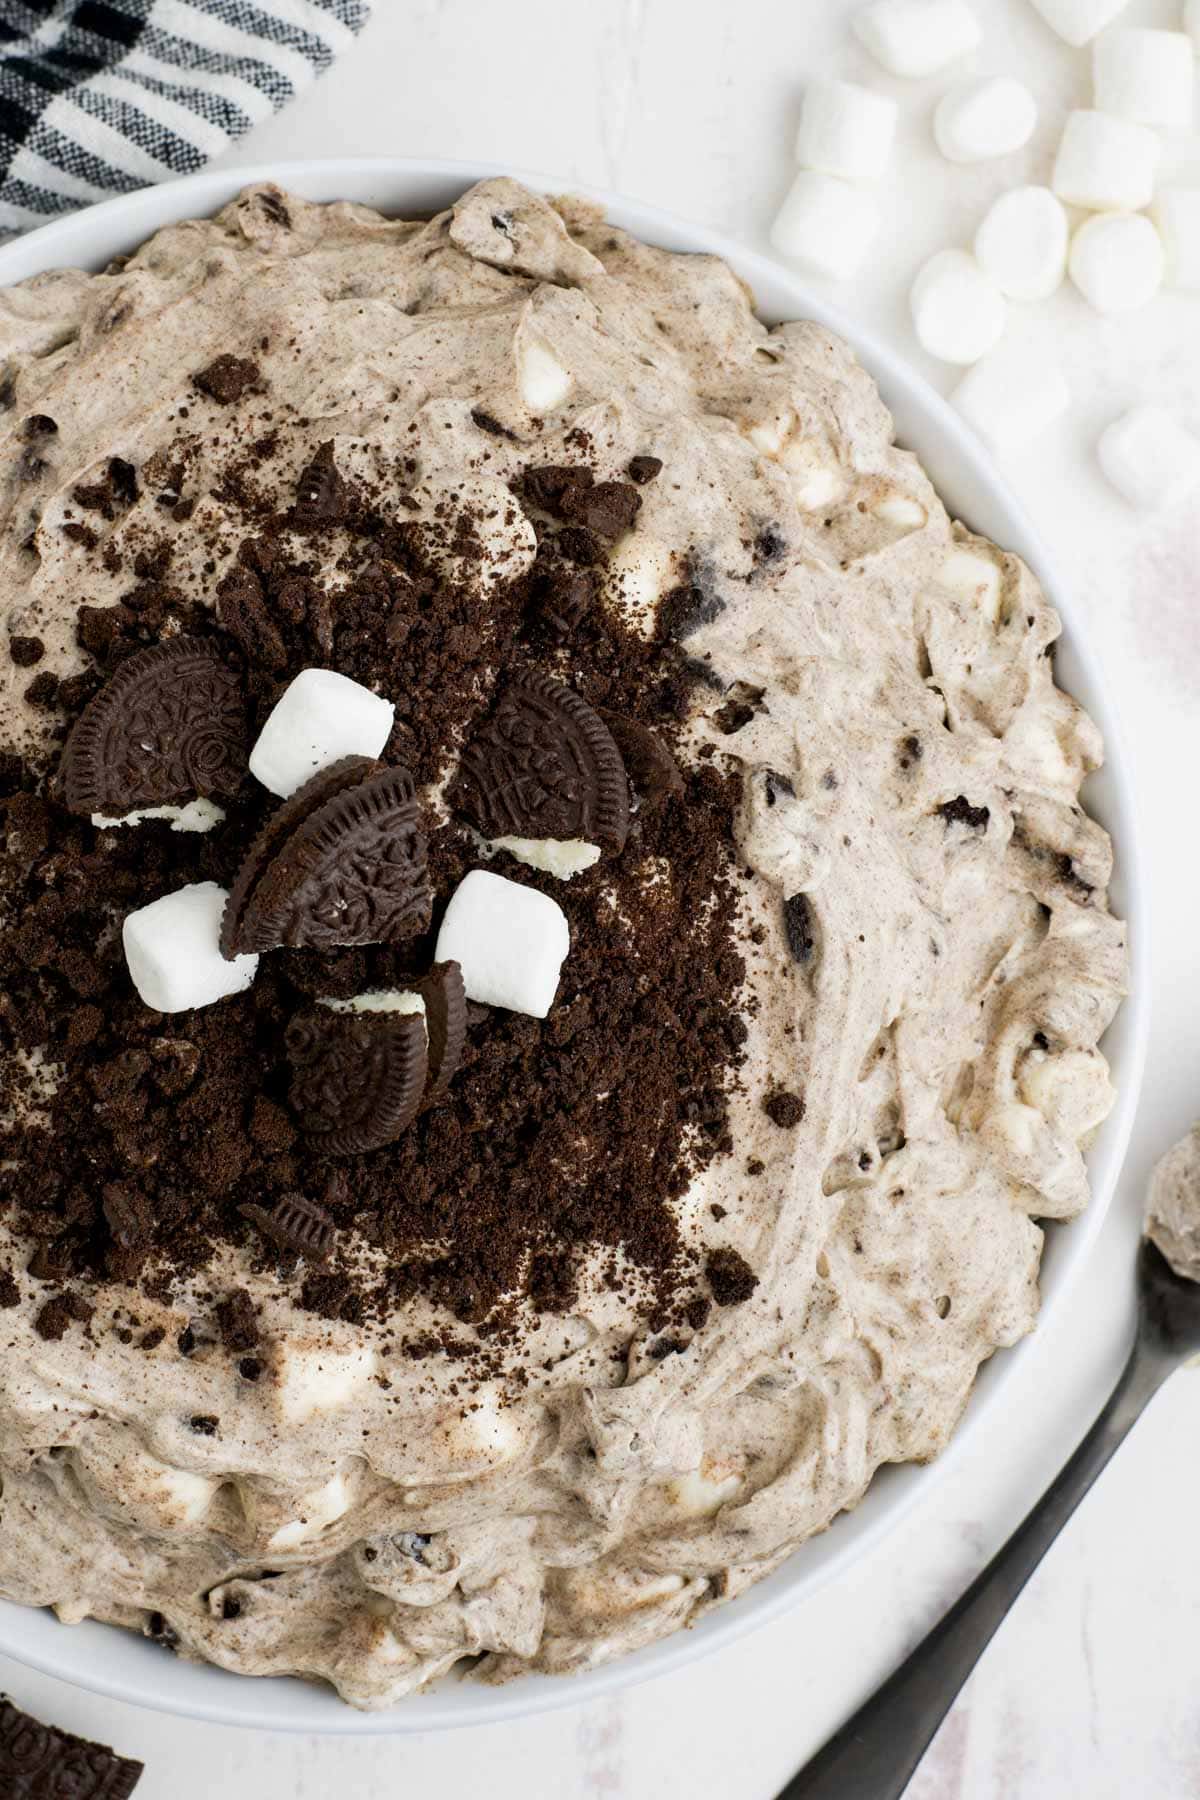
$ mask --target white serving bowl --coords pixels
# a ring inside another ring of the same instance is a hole
[[[669,250],[708,252],[726,259],[753,288],[761,316],[768,320],[814,318],[847,340],[879,383],[903,444],[916,452],[953,513],[1030,564],[1064,619],[1056,666],[1059,682],[1085,706],[1104,732],[1109,762],[1085,789],[1088,808],[1111,832],[1117,853],[1112,906],[1129,920],[1133,991],[1103,1043],[1118,1087],[1118,1100],[1088,1157],[1094,1198],[1083,1217],[1066,1227],[1049,1227],[1043,1269],[1043,1320],[1053,1314],[1093,1248],[1115,1188],[1137,1103],[1148,1031],[1146,917],[1131,781],[1112,709],[1066,577],[1056,570],[1022,508],[994,469],[985,450],[955,412],[892,352],[788,271],[730,239],[636,201],[497,166],[405,159],[304,160],[206,173],[114,199],[54,222],[0,249],[0,286],[58,266],[99,269],[168,223],[213,213],[249,183],[271,180],[314,202],[348,198],[403,217],[443,209],[478,179],[508,172],[543,192],[579,191],[602,205],[613,223]],[[379,1734],[475,1725],[580,1702],[679,1667],[765,1622],[845,1571],[961,1460],[985,1442],[986,1420],[1022,1364],[1040,1355],[1037,1332],[984,1365],[964,1417],[946,1452],[933,1465],[889,1467],[879,1473],[862,1502],[746,1594],[685,1631],[575,1678],[531,1676],[497,1689],[451,1679],[385,1713],[356,1713],[327,1688],[284,1677],[253,1679],[178,1659],[129,1632],[91,1622],[66,1628],[51,1614],[0,1602],[0,1651],[43,1672],[120,1700],[216,1722],[276,1730]]]

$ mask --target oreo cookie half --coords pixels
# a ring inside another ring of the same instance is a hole
[[[245,778],[249,746],[246,700],[240,677],[205,639],[179,637],[137,654],[125,661],[77,719],[64,749],[60,772],[65,804],[72,813],[118,815],[137,809],[187,801],[194,796],[233,795]]]
[[[428,1073],[426,1030],[420,1014],[376,1013],[342,1015],[313,1011],[293,1020],[287,1031],[287,1050],[293,1073],[289,1099],[299,1122],[317,1148],[336,1154],[356,1154],[380,1148],[396,1140],[419,1111]]]
[[[449,795],[450,803],[488,839],[506,836],[562,840],[581,839],[618,852],[625,843],[629,821],[629,793],[625,767],[615,740],[601,718],[577,693],[550,677],[533,671],[508,682],[490,718],[476,732],[464,750]]]
[[[0,1791],[6,1800],[47,1800],[61,1796],[61,1800],[129,1800],[144,1771],[143,1763],[118,1756],[114,1751],[39,1722],[18,1709],[4,1696],[0,1696]]]
[[[224,957],[231,959],[243,951],[242,924],[263,875],[294,830],[327,801],[377,770],[381,765],[368,757],[347,757],[339,760],[311,777],[272,814],[251,844],[236,876],[223,914],[220,947]]]

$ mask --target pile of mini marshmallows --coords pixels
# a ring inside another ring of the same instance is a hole
[[[1035,302],[1051,296],[1067,277],[1100,314],[1124,314],[1148,303],[1165,282],[1184,291],[1200,292],[1200,186],[1156,185],[1163,136],[1192,130],[1196,56],[1200,49],[1200,0],[1186,0],[1183,31],[1109,28],[1127,0],[1031,0],[1048,24],[1074,48],[1094,42],[1094,106],[1068,115],[1049,186],[1016,186],[996,199],[978,227],[972,250],[940,250],[920,268],[911,291],[915,334],[929,354],[969,370],[951,398],[976,431],[998,451],[1026,445],[1065,411],[1071,397],[1060,368],[1048,355],[1000,348],[1010,301]],[[878,230],[881,212],[872,188],[889,164],[899,109],[893,100],[855,83],[814,80],[804,98],[795,154],[801,167],[774,223],[771,241],[784,256],[816,274],[844,281],[860,267]],[[870,54],[893,75],[914,79],[935,75],[978,47],[982,33],[965,0],[873,0],[854,16],[853,29]],[[1161,408],[1140,405],[1105,429],[1097,453],[1107,479],[1130,503],[1142,509],[1176,501],[1200,482],[1200,443]],[[961,81],[941,97],[932,120],[935,142],[946,160],[963,165],[1010,153],[1029,141],[1037,119],[1034,97],[1016,78],[997,76]],[[1073,232],[1067,206],[1085,215]]]

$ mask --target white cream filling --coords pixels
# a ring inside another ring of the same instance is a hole
[[[183,832],[206,833],[225,820],[225,810],[207,798],[197,798],[182,806],[168,805],[137,810],[118,817],[96,813],[92,814],[92,824],[99,828],[108,829],[124,826],[136,826],[148,820],[171,820],[173,831]]]
[[[581,839],[561,840],[525,838],[505,835],[489,841],[488,850],[506,850],[518,860],[534,868],[567,881],[593,866],[601,856],[601,847]]]

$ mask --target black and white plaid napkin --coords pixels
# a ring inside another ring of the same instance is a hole
[[[0,0],[0,234],[21,230],[96,200],[195,170],[254,124],[283,105],[326,68],[366,21],[371,0]]]

